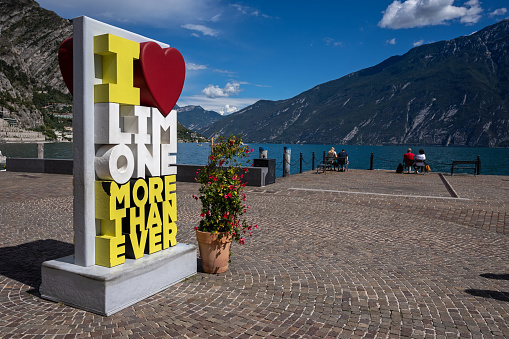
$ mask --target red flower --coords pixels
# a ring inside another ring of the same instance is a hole
[[[198,230],[198,227],[195,226],[194,229],[197,230]]]

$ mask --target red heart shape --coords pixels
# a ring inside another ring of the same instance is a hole
[[[162,49],[156,42],[145,42],[140,44],[140,60],[134,62],[134,86],[140,88],[140,104],[146,106],[157,107],[163,116],[167,116],[174,107],[180,95],[183,88],[185,77],[185,62],[180,52],[174,48],[168,48]]]
[[[180,52],[174,48],[170,48],[162,49],[156,42],[146,42],[140,44],[140,59],[134,61],[133,67],[134,73],[133,86],[140,88],[140,104],[146,106],[157,107],[163,116],[167,116],[174,107],[181,93],[185,78],[185,62]],[[73,38],[68,38],[61,44],[58,54],[59,65],[65,83],[72,95],[73,91]]]
[[[73,38],[69,38],[64,40],[60,46],[58,52],[58,60],[61,73],[64,81],[72,96],[73,93]]]

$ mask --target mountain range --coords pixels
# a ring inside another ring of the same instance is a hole
[[[391,57],[377,65],[316,86],[292,98],[278,101],[261,100],[229,116],[224,116],[197,106],[177,107],[179,123],[210,138],[216,134],[243,134],[245,142],[276,143],[353,144],[473,146],[488,147],[509,146],[509,20],[505,20],[470,35],[416,47],[405,54]],[[60,43],[72,34],[72,22],[40,7],[34,0],[0,0],[0,116],[15,119],[21,127],[33,128],[44,124],[43,107],[51,103],[71,103],[72,99],[64,84],[58,67],[57,54]]]
[[[246,142],[275,143],[348,144],[473,146],[488,147],[509,146],[509,20],[504,20],[471,35],[415,47],[405,54],[392,57],[375,66],[355,72],[336,80],[321,84],[290,99],[278,101],[262,100],[212,124],[199,132],[210,138],[216,133],[225,135],[242,133]]]
[[[193,130],[200,133],[213,123],[222,119],[223,117],[222,115],[214,111],[205,110],[200,106],[189,105],[182,107],[176,107],[178,119],[179,122],[189,129]]]
[[[34,0],[0,0],[0,103],[1,115],[5,117],[15,119],[21,127],[32,128],[43,124],[42,107],[54,102],[71,103],[71,98],[61,77],[57,60],[58,47],[65,38],[72,36],[72,26],[69,20],[63,19],[53,12],[43,9]]]
[[[73,34],[72,22],[59,16],[55,13],[40,7],[38,3],[32,0],[0,0],[0,118],[6,118],[24,128],[32,128],[39,127],[48,122],[44,107],[57,103],[72,104],[72,98],[64,83],[59,69],[57,57],[60,43]],[[204,142],[202,138],[179,123],[178,128],[178,136],[179,140]],[[212,122],[217,120],[213,120],[211,112],[204,112],[205,116]],[[200,128],[200,123],[190,123],[192,127]],[[190,110],[201,111],[193,106],[193,110],[184,108],[184,113]],[[188,121],[186,114],[182,113],[184,121]],[[195,113],[195,117],[199,118],[201,114]]]

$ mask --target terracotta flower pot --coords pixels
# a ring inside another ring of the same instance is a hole
[[[200,255],[201,257],[203,270],[207,273],[224,273],[228,268],[230,251],[232,240],[232,236],[225,233],[213,233],[196,230],[196,235],[199,246]],[[222,238],[218,239],[220,234],[223,234]]]

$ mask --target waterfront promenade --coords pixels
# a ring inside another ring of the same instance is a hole
[[[146,338],[163,337],[202,338],[206,337],[359,338],[508,338],[509,331],[509,176],[440,175],[435,173],[423,175],[397,174],[393,171],[351,170],[347,173],[329,172],[325,175],[308,172],[277,179],[276,184],[263,187],[246,187],[250,208],[247,217],[260,226],[243,248],[235,243],[229,271],[218,275],[201,273],[109,317],[104,317],[41,299],[38,293],[41,262],[72,254],[72,176],[48,174],[0,172],[0,338],[30,338],[119,337]],[[194,227],[199,221],[199,204],[192,197],[199,187],[194,183],[178,183],[178,242],[195,243]]]

